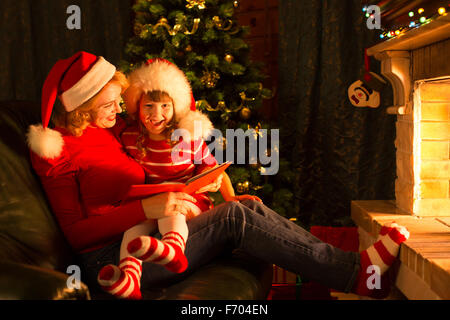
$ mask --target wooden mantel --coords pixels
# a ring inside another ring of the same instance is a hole
[[[430,22],[415,29],[410,30],[394,38],[382,42],[367,49],[367,54],[381,61],[381,72],[391,83],[393,88],[394,98],[393,105],[387,108],[387,112],[391,114],[409,114],[412,110],[412,89],[413,75],[411,71],[411,51],[436,43],[450,39],[450,14],[446,14]],[[448,59],[444,56],[442,60],[447,64]]]
[[[427,24],[421,26],[415,29],[412,29],[401,35],[391,39],[382,42],[368,49],[366,54],[376,56],[376,54],[386,51],[409,51],[426,46],[430,44],[442,41],[450,37],[450,13],[445,15],[441,16]]]

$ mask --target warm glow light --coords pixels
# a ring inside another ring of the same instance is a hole
[[[419,10],[418,8],[418,13],[421,14],[425,11],[423,10],[425,9],[421,8]]]
[[[397,29],[395,32],[396,35],[399,35],[400,33],[399,29],[398,31]]]
[[[445,14],[446,10],[444,7],[440,7],[438,10],[438,13],[441,15]]]

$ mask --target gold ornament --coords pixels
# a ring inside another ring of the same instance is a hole
[[[233,3],[234,7],[237,8],[239,7],[239,1],[235,0]]]
[[[249,108],[245,107],[243,107],[240,112],[240,117],[244,120],[248,120],[250,118],[251,114],[251,110]]]
[[[193,46],[190,45],[186,46],[185,51],[187,52],[191,52],[192,51],[192,47]]]
[[[237,187],[236,190],[237,192],[242,194],[243,193],[247,193],[249,191],[250,183],[249,181],[246,181],[242,183],[241,182],[237,183]]]
[[[168,20],[163,17],[159,19],[158,23],[153,26],[152,27],[152,34],[157,34],[157,30],[160,26],[161,27],[165,28],[169,34],[169,35],[173,36],[177,34],[178,32],[182,32],[187,35],[191,35],[195,33],[198,29],[198,27],[200,22],[200,18],[194,18],[193,22],[193,26],[191,31],[187,30],[186,25],[176,24],[173,28],[168,24]]]
[[[195,7],[196,5],[198,8],[198,9],[202,10],[206,8],[205,4],[205,0],[186,0],[188,4],[187,3],[186,8],[191,9]]]
[[[226,54],[224,58],[225,61],[229,63],[233,62],[234,58],[231,54]]]
[[[203,75],[200,79],[201,83],[208,88],[213,88],[216,86],[217,82],[220,78],[220,76],[217,72],[213,71],[205,71],[204,70]]]
[[[216,107],[211,106],[205,99],[196,101],[196,107],[197,109],[201,109],[204,105],[206,109],[208,111],[222,111],[227,109],[225,101],[219,101]]]
[[[227,19],[225,23],[219,16],[214,16],[212,19],[213,22],[217,29],[225,31],[228,31],[232,28],[233,24],[232,20],[228,19]]]

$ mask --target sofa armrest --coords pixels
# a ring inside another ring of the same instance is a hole
[[[0,299],[17,300],[63,300],[67,299],[74,300],[86,300],[90,299],[90,294],[88,288],[84,283],[80,283],[80,289],[73,288],[73,289],[67,287],[67,283],[68,275],[48,268],[44,268],[30,265],[11,262],[0,262]]]

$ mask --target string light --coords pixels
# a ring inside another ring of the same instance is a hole
[[[411,20],[407,26],[398,27],[393,30],[389,30],[383,29],[382,33],[379,35],[380,39],[392,38],[394,37],[401,36],[402,34],[410,29],[415,28],[428,23],[439,17],[439,15],[446,15],[447,11],[446,7],[440,7],[435,14],[429,14],[428,17],[423,15],[419,18],[415,19],[411,19]],[[367,6],[363,7],[363,12],[366,12],[365,15],[367,18],[374,17],[367,12]],[[414,11],[411,11],[407,13],[409,17],[412,18],[416,15]],[[425,10],[422,8],[420,8],[416,11],[420,14],[423,14]],[[448,5],[450,9],[450,4],[448,4]]]

